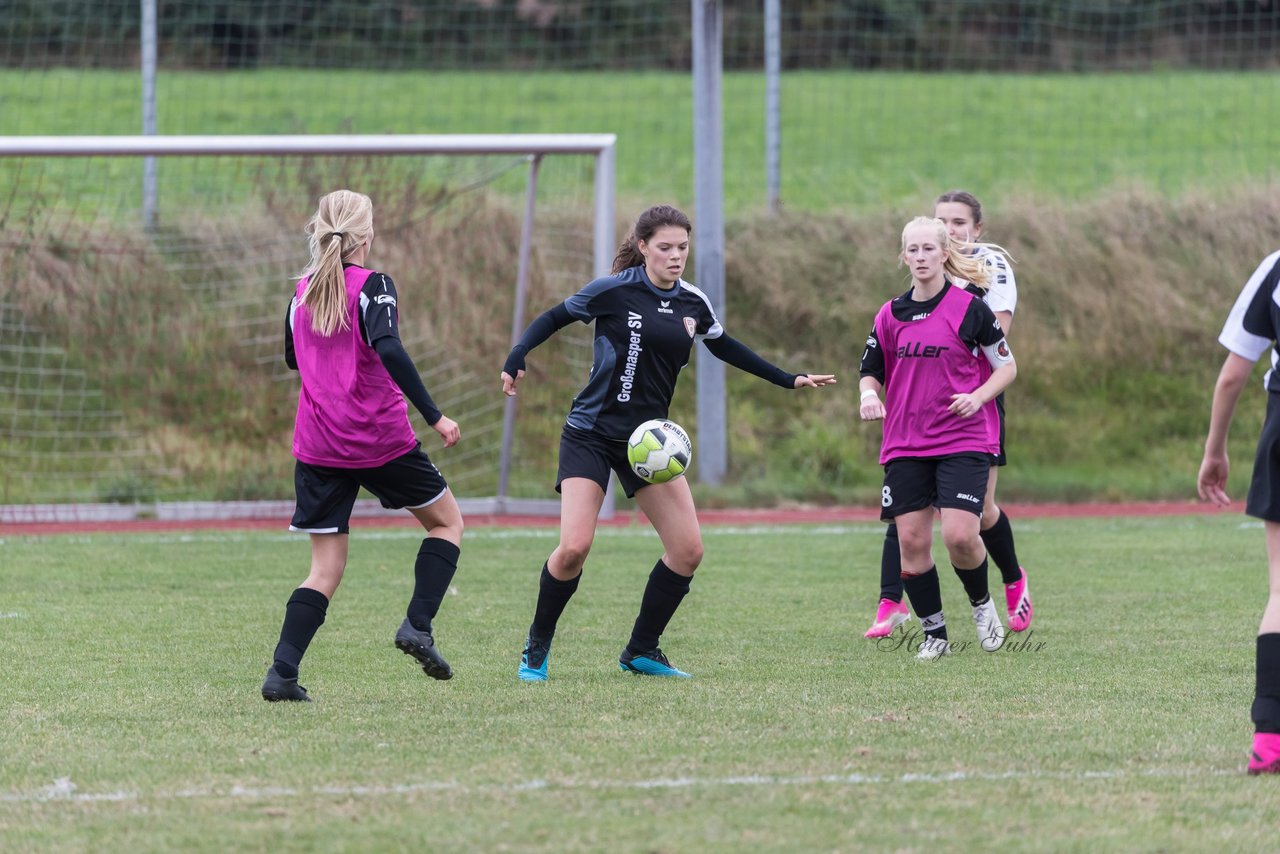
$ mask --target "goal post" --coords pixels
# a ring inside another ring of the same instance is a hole
[[[413,298],[411,317],[431,314],[431,325],[405,344],[414,358],[432,363],[423,375],[443,409],[462,424],[464,450],[425,447],[440,463],[466,513],[555,514],[560,502],[543,497],[550,449],[545,424],[536,431],[540,490],[512,490],[517,430],[516,399],[501,399],[496,376],[510,338],[523,329],[534,283],[540,300],[609,272],[615,245],[615,134],[420,135],[0,136],[0,174],[11,187],[0,205],[0,369],[0,471],[0,523],[135,518],[189,519],[280,515],[280,476],[266,486],[240,483],[230,467],[260,465],[254,401],[264,401],[276,418],[270,453],[289,457],[281,403],[297,380],[279,359],[286,285],[306,260],[297,211],[313,209],[316,195],[339,186],[378,186],[374,210],[383,234],[406,218],[411,224],[383,241],[409,246],[385,268]],[[555,385],[561,411],[590,354],[590,339],[566,335],[564,364],[550,362],[538,382]],[[187,167],[159,192],[172,201],[157,212],[151,158],[180,160]],[[358,501],[357,515],[382,515],[376,501]],[[497,294],[492,265],[501,263],[507,294]],[[190,425],[212,411],[212,436]],[[424,443],[435,435],[410,411]],[[174,350],[195,351],[186,372]],[[229,439],[224,460],[208,446]],[[216,486],[201,484],[201,472],[215,472]],[[233,374],[214,383],[217,370]]]

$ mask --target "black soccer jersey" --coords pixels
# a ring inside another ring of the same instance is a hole
[[[577,429],[592,430],[608,438],[627,439],[636,426],[647,419],[666,418],[680,370],[687,364],[695,340],[719,338],[724,332],[705,293],[681,280],[670,290],[662,290],[650,282],[643,268],[638,266],[593,281],[563,303],[571,316],[585,323],[595,322],[594,357],[589,379],[574,400],[566,421]]]
[[[1246,283],[1229,314],[1218,341],[1231,352],[1255,363],[1268,347],[1272,347],[1270,368],[1264,376],[1264,384],[1268,391],[1280,391],[1280,374],[1276,371],[1280,363],[1280,357],[1274,345],[1280,335],[1280,250],[1265,258]]]

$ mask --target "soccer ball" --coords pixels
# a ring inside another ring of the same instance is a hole
[[[678,425],[668,419],[654,419],[642,423],[633,432],[628,441],[628,459],[634,473],[647,482],[658,484],[668,482],[685,474],[692,456],[692,445],[687,433]]]

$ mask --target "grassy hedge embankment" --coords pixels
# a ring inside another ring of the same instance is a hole
[[[1214,379],[1224,353],[1215,337],[1248,273],[1280,242],[1280,199],[1265,187],[1241,187],[1230,193],[1189,194],[1173,199],[1136,191],[1078,202],[1012,197],[988,211],[988,236],[1015,256],[1020,300],[1011,338],[1021,373],[1008,393],[1010,465],[1001,476],[1001,495],[1010,500],[1176,499],[1192,496]],[[110,258],[64,233],[57,244],[12,246],[0,261],[20,274],[10,302],[66,338],[69,363],[78,364],[143,438],[133,449],[176,461],[168,474],[187,498],[287,498],[291,488],[288,448],[293,394],[277,354],[283,283],[298,259],[259,259],[271,272],[248,278],[237,261],[226,274],[244,293],[193,286],[155,262],[155,249],[121,237]],[[730,483],[717,489],[695,484],[703,505],[875,501],[879,494],[878,427],[857,420],[857,361],[876,308],[907,285],[906,271],[895,262],[900,230],[911,211],[871,214],[788,214],[730,222],[727,238],[727,330],[787,368],[838,373],[841,384],[821,392],[789,393],[730,369]],[[462,222],[415,223],[409,234],[390,199],[381,204],[377,266],[400,275],[406,338],[433,341],[452,382],[430,381],[447,412],[464,396],[498,395],[496,378],[508,341],[517,218],[502,201],[478,206]],[[520,453],[541,468],[533,482],[541,489],[553,470],[556,438],[568,401],[581,383],[582,332],[555,338],[531,362],[531,380],[521,389]],[[1233,436],[1234,492],[1243,496],[1264,401],[1259,370],[1244,399]],[[539,257],[533,266],[532,314],[566,296],[571,288],[548,272],[555,259]],[[246,330],[226,317],[228,301],[262,306],[258,352],[243,347]],[[253,226],[265,243],[279,230],[281,246],[296,246],[295,212],[278,211]],[[693,369],[682,380],[671,414],[697,434]],[[185,245],[215,232],[207,223],[168,240]],[[582,245],[553,247],[587,256],[589,228],[571,229]],[[125,499],[165,493],[125,481]],[[438,453],[444,470],[461,470],[451,451]],[[226,256],[213,249],[199,266],[206,272]],[[62,464],[73,469],[80,457],[67,453]]]

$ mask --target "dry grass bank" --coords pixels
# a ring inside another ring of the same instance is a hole
[[[61,221],[0,244],[6,312],[39,329],[42,341],[62,349],[58,371],[16,372],[14,399],[44,438],[9,440],[5,479],[14,482],[16,458],[63,449],[60,475],[74,479],[73,446],[127,459],[141,447],[164,456],[163,474],[208,497],[261,497],[287,491],[293,384],[279,360],[279,338],[291,275],[306,261],[296,197],[229,214],[225,220],[178,222],[152,238]],[[1015,255],[1020,299],[1012,339],[1021,374],[1009,393],[1011,466],[1001,479],[1004,495],[1029,499],[1189,496],[1221,350],[1215,336],[1241,285],[1260,259],[1280,243],[1280,198],[1265,185],[1170,199],[1134,189],[1074,204],[1030,197],[988,202],[988,236]],[[729,331],[786,368],[839,373],[843,384],[820,394],[791,394],[730,370],[731,485],[704,492],[708,503],[864,500],[879,489],[878,428],[858,422],[855,370],[876,307],[908,284],[895,258],[901,226],[914,210],[871,215],[789,215],[732,222],[727,239],[727,303],[723,318]],[[509,340],[519,218],[511,203],[477,194],[458,206],[417,189],[390,184],[377,188],[379,234],[376,263],[400,283],[405,339],[445,406],[492,397]],[[522,398],[520,441],[539,478],[554,465],[554,442],[568,402],[585,377],[585,330],[574,330],[531,359],[531,379]],[[532,277],[529,318],[583,283],[564,273],[564,255],[589,256],[589,226],[574,215],[544,210]],[[65,377],[71,371],[102,398],[96,414],[81,412],[75,429],[102,434],[92,441],[60,434],[67,422],[49,407],[66,404]],[[1233,449],[1239,477],[1246,476],[1261,394],[1248,395]],[[672,414],[696,432],[693,371],[687,371]],[[484,418],[496,417],[498,404],[486,401]]]

